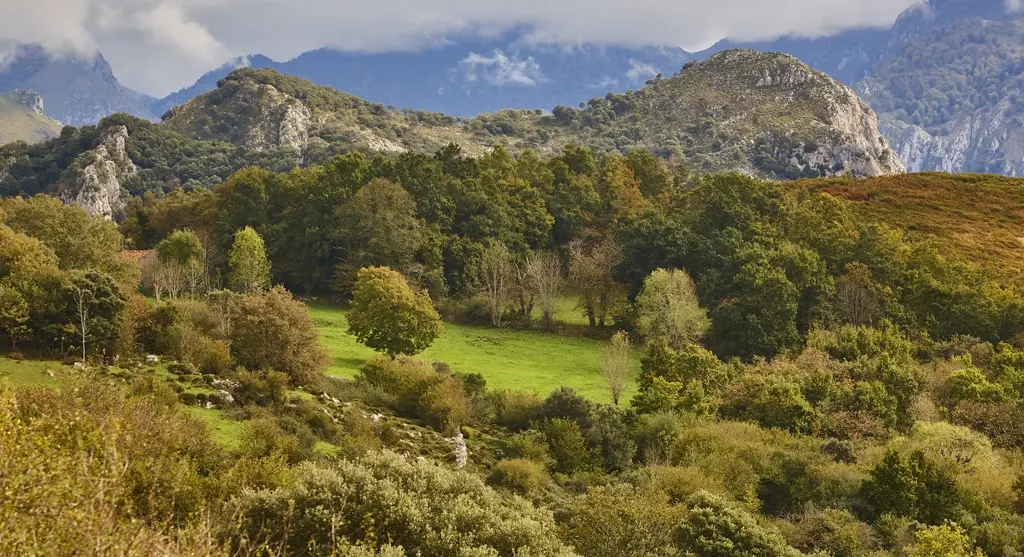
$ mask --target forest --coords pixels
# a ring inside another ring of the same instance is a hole
[[[473,159],[451,145],[432,154],[370,155],[352,152],[298,170],[242,167],[214,185],[136,192],[115,225],[44,195],[0,199],[0,439],[0,492],[13,495],[0,504],[0,554],[463,556],[1013,556],[1024,552],[1024,303],[1015,266],[979,265],[956,236],[917,231],[879,209],[863,211],[852,192],[880,184],[871,180],[771,182],[736,174],[698,174],[639,150],[605,155],[574,144],[549,158],[497,149]],[[493,388],[479,371],[417,356],[458,324],[485,330],[530,330],[553,340],[580,336],[600,342],[600,377],[610,396],[600,402],[567,386],[543,393]],[[331,358],[306,303],[336,303],[354,340],[378,353],[348,379],[324,374]],[[957,187],[971,188],[977,177],[964,176]],[[910,175],[903,184],[936,178]],[[567,326],[567,311],[582,320]]]

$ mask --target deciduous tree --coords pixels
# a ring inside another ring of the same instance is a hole
[[[270,287],[271,275],[271,264],[267,256],[263,239],[253,228],[247,226],[236,233],[233,245],[228,257],[228,263],[230,270],[230,285],[236,291],[244,293],[251,293],[263,291]]]
[[[646,340],[663,339],[676,350],[680,350],[688,344],[698,341],[710,327],[710,322],[704,309],[700,306],[693,282],[685,271],[674,269],[670,270],[658,269],[645,280],[643,288],[636,300],[637,318],[636,326]]]
[[[347,317],[349,330],[360,342],[373,349],[391,356],[416,354],[428,348],[442,332],[442,325],[438,314],[427,292],[414,293],[401,274],[385,267],[372,267],[361,270],[355,285],[352,308]]]

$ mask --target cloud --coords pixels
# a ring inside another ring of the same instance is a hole
[[[1024,1],[1020,0],[1005,0],[1006,5],[1008,12],[1014,12],[1021,11],[1024,6]]]
[[[498,86],[509,85],[532,86],[545,79],[538,63],[531,57],[520,59],[516,57],[509,58],[502,50],[495,50],[492,56],[488,57],[475,53],[471,53],[459,63],[459,67],[462,71],[466,81],[473,83],[481,80],[489,84]]]
[[[660,70],[653,65],[637,61],[633,59],[629,59],[630,69],[625,73],[631,82],[637,82],[656,76]]]
[[[849,27],[890,25],[899,13],[916,0],[632,0],[520,0],[516,2],[497,0],[220,0],[0,0],[0,39],[43,43],[50,51],[87,52],[100,48],[124,84],[158,96],[188,84],[204,72],[217,67],[233,56],[261,53],[283,61],[307,50],[327,46],[345,50],[374,51],[413,50],[443,43],[447,37],[496,35],[513,30],[524,30],[533,40],[557,44],[589,44],[631,46],[670,45],[688,46],[708,43],[727,35],[738,40],[765,40],[784,35],[821,36]],[[535,79],[524,67],[506,74],[511,83],[520,78]],[[493,55],[481,55],[476,68],[479,79],[484,79],[483,60],[495,60]],[[501,75],[502,61],[487,67]],[[512,65],[530,62],[509,58]]]

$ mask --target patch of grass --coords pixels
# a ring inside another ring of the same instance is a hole
[[[489,388],[515,389],[545,395],[562,386],[571,387],[594,401],[611,402],[611,397],[600,375],[599,364],[600,342],[592,339],[539,332],[446,324],[444,333],[432,347],[419,356],[426,361],[444,361],[459,373],[479,373],[487,380]],[[361,345],[348,333],[344,310],[336,306],[314,304],[309,306],[323,341],[330,351],[333,362],[327,371],[329,375],[353,377],[364,362],[377,354]],[[631,385],[624,397],[625,402],[632,396],[636,386]],[[639,354],[634,360],[635,370],[639,371]]]
[[[61,363],[52,361],[26,360],[14,360],[0,356],[0,385],[13,386],[30,386],[34,385],[57,386],[56,376],[70,368],[65,368]],[[53,377],[47,373],[48,370],[53,373]]]
[[[942,240],[952,254],[981,267],[1015,275],[1024,271],[1024,179],[982,174],[919,173],[863,179],[824,179],[795,182],[793,187],[817,190],[851,202],[854,210],[866,218],[908,231],[930,234]]]
[[[201,422],[205,424],[210,433],[212,439],[226,449],[232,450],[238,447],[239,439],[244,422],[231,419],[225,416],[224,412],[219,409],[207,409],[194,406],[184,406],[184,412]]]

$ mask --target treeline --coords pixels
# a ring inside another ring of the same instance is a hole
[[[250,226],[264,239],[276,282],[303,293],[349,295],[359,268],[389,266],[431,293],[450,317],[486,318],[496,325],[528,318],[541,295],[536,280],[525,281],[527,265],[552,259],[568,281],[561,289],[576,295],[593,325],[614,323],[631,330],[635,319],[627,302],[638,294],[645,279],[657,268],[686,270],[695,282],[697,295],[712,324],[706,342],[720,358],[771,357],[802,346],[814,326],[891,324],[923,345],[962,334],[993,342],[1012,340],[1024,323],[1024,301],[1016,287],[948,255],[940,243],[858,218],[845,203],[827,195],[735,175],[692,176],[640,150],[600,157],[584,147],[572,146],[547,161],[527,152],[515,158],[500,148],[477,159],[464,157],[454,145],[432,155],[408,154],[395,157],[346,154],[321,165],[281,174],[249,167],[214,188],[143,197],[129,208],[122,230],[138,248],[150,248],[175,230],[188,228],[209,240],[208,253],[226,254],[236,231]],[[507,286],[499,298],[472,299],[493,290],[496,271]]]

